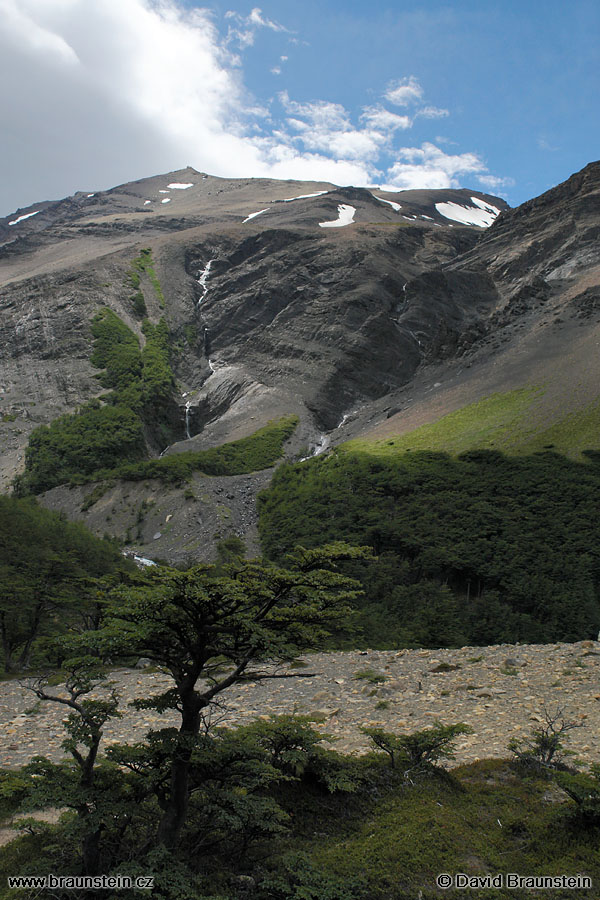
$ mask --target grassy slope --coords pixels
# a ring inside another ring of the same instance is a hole
[[[455,769],[458,786],[439,779],[428,780],[413,787],[399,783],[354,822],[350,831],[343,833],[343,825],[321,819],[318,823],[320,831],[328,830],[327,839],[310,841],[310,855],[319,868],[339,876],[365,876],[369,884],[369,896],[374,900],[396,900],[421,896],[426,900],[443,895],[435,887],[436,875],[443,872],[477,874],[514,872],[522,874],[588,874],[595,883],[600,876],[596,830],[578,830],[568,819],[573,806],[562,792],[547,781],[535,778],[521,778],[506,761],[488,760]],[[519,891],[503,889],[477,890],[477,897],[498,899],[521,896]],[[573,892],[559,890],[550,892],[555,897],[573,896]],[[576,892],[580,898],[596,896],[593,890]],[[460,892],[448,891],[453,896],[471,896],[471,891]]]
[[[354,439],[343,445],[346,450],[358,450],[381,456],[389,456],[408,451],[431,450],[458,454],[475,448],[496,449],[511,454],[523,455],[550,448],[577,459],[583,450],[600,448],[600,403],[596,402],[571,413],[560,414],[550,426],[546,419],[538,416],[538,406],[543,394],[543,387],[526,387],[503,393],[496,393],[445,416],[433,423],[422,426],[406,434],[382,440]]]

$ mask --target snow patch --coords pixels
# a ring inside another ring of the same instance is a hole
[[[500,214],[501,210],[494,206],[488,202],[476,197],[472,196],[470,199],[475,205],[484,210],[494,215],[494,218]]]
[[[147,205],[151,203],[153,201],[149,200],[145,200],[144,203],[144,205]]]
[[[159,193],[165,194],[169,193],[169,190],[163,189],[159,189]]]
[[[191,188],[195,183],[170,183],[167,187],[171,189],[183,190]]]
[[[320,196],[329,192],[325,190],[326,191],[320,191],[313,193],[302,195],[296,196],[298,197],[286,198],[280,202],[291,202],[295,200],[312,198]]]
[[[23,221],[33,216],[37,215],[41,211],[37,211],[23,215],[14,220],[8,222],[8,225],[11,226],[18,224]]]
[[[166,198],[162,200],[161,203],[165,204],[166,203],[171,202],[171,198]]]
[[[376,196],[376,195],[372,194],[373,197],[380,202],[385,203],[391,206],[395,210],[393,211],[398,211],[401,209],[401,205],[396,202],[390,201]]]
[[[475,197],[470,198],[475,205],[472,207],[460,205],[450,201],[446,202],[436,203],[435,208],[444,217],[464,224],[477,226],[483,228],[489,227],[494,221],[501,211],[490,204]]]
[[[353,223],[356,208],[346,204],[340,204],[338,207],[338,219],[334,221],[318,223],[320,227],[343,227]]]
[[[95,196],[95,193],[91,193],[87,195],[87,197],[88,199]]]
[[[242,224],[243,224],[264,213],[270,209],[270,207],[269,207],[262,210],[255,212],[251,214],[245,219],[243,220]]]

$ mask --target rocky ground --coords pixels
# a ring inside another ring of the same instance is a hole
[[[544,720],[545,711],[552,713],[562,709],[565,719],[581,726],[568,733],[568,745],[583,763],[600,762],[600,644],[590,641],[569,644],[535,645],[503,645],[443,650],[359,651],[309,654],[287,672],[301,677],[242,684],[227,692],[226,708],[215,711],[215,717],[225,726],[284,713],[311,714],[319,719],[318,728],[336,738],[335,748],[344,752],[364,752],[368,744],[360,731],[360,725],[377,725],[394,732],[412,732],[429,726],[437,719],[445,724],[464,722],[473,727],[473,734],[462,737],[457,745],[457,764],[484,758],[506,756],[509,739],[527,735]],[[17,680],[0,683],[0,767],[19,767],[37,753],[60,760],[65,706],[40,701]],[[176,723],[174,716],[132,711],[127,705],[133,698],[150,696],[171,685],[169,677],[160,672],[122,668],[110,674],[126,715],[105,727],[105,744],[141,740],[148,730]]]

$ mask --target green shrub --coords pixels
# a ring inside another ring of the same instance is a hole
[[[356,671],[353,676],[353,679],[358,680],[364,680],[371,684],[379,684],[386,681],[386,676],[373,670],[374,669],[367,669]]]
[[[556,773],[555,778],[556,782],[569,796],[575,802],[576,806],[574,817],[576,821],[585,827],[600,827],[600,765],[595,764],[590,767],[590,774],[560,772]]]
[[[512,738],[509,743],[508,748],[522,766],[541,772],[549,770],[558,770],[567,768],[566,763],[566,757],[573,755],[571,751],[565,749],[564,738],[574,728],[581,727],[578,723],[565,720],[562,709],[551,712],[544,708],[543,715],[543,722],[537,727],[533,729],[530,736],[522,739]]]
[[[422,774],[433,769],[439,761],[454,758],[454,744],[458,736],[472,733],[472,728],[462,723],[446,725],[436,722],[433,727],[407,735],[395,735],[380,728],[364,727],[360,730],[369,737],[374,747],[388,755],[392,768],[402,768],[406,774]]]
[[[95,316],[91,326],[94,340],[91,363],[102,370],[97,376],[103,386],[113,391],[104,398],[105,406],[98,400],[90,402],[74,414],[62,416],[47,426],[42,426],[32,431],[25,456],[25,472],[14,482],[18,493],[39,493],[66,482],[83,483],[96,478],[96,472],[111,471],[122,465],[124,460],[135,468],[135,464],[147,457],[145,430],[163,440],[171,439],[180,421],[180,413],[174,398],[174,380],[169,361],[169,334],[166,322],[163,318],[156,325],[146,320],[142,326],[147,341],[141,352],[137,337],[111,309],[103,309]],[[174,463],[171,480],[177,482],[189,478],[190,465]]]

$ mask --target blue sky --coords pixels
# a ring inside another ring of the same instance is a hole
[[[316,0],[264,2],[259,7],[225,0],[203,5],[187,0],[0,0],[0,112],[2,119],[0,215],[29,204],[190,165],[212,174],[329,180],[341,184],[380,184],[390,188],[465,186],[502,195],[514,206],[554,185],[599,156],[600,6],[596,0],[520,0],[423,0],[419,3]]]

